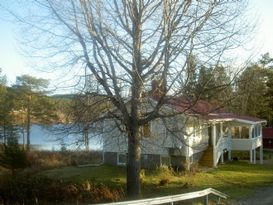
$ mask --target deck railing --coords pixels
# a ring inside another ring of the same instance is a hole
[[[255,149],[260,146],[262,145],[262,137],[260,136],[257,137],[249,139],[244,139],[232,138],[232,150],[243,150],[247,151],[251,149]]]
[[[170,203],[171,205],[175,202],[193,199],[197,198],[204,197],[204,204],[207,205],[208,205],[209,197],[210,193],[211,194],[218,196],[220,200],[220,198],[227,199],[228,197],[229,196],[221,192],[211,188],[209,188],[199,191],[175,195],[160,197],[145,199],[129,201],[118,202],[108,203],[104,203],[99,205],[154,205]]]
[[[215,147],[214,152],[215,157],[214,158],[215,162],[214,160],[214,165],[218,165],[217,164],[224,150],[231,150],[231,138],[229,137],[222,137],[224,136],[220,137]]]

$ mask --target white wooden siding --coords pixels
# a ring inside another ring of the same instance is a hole
[[[180,155],[185,156],[191,156],[194,154],[204,150],[208,144],[208,129],[206,126],[202,126],[202,121],[194,119],[188,120],[190,123],[190,127],[185,127],[185,121],[182,116],[174,117],[163,122],[160,118],[150,123],[151,135],[150,137],[143,137],[141,141],[142,149],[142,154],[150,154],[169,155],[169,148],[175,148],[179,150]],[[106,132],[104,135],[104,139],[103,148],[104,152],[127,152],[127,137],[117,129],[112,129],[115,127],[115,123],[109,121],[104,125],[112,132]],[[188,136],[184,135],[185,132],[189,133]]]

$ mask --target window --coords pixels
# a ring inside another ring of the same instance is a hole
[[[232,137],[235,138],[240,138],[240,132],[239,127],[233,127],[232,132]]]
[[[247,127],[242,127],[241,132],[241,138],[248,139],[249,137],[249,129],[252,129]]]
[[[120,165],[126,165],[127,161],[127,154],[125,153],[118,153],[117,158],[117,164]]]

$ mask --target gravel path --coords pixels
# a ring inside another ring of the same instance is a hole
[[[233,205],[273,205],[273,186],[271,186],[269,187],[257,189],[256,193],[251,197],[246,199],[242,199],[240,200],[236,203]]]

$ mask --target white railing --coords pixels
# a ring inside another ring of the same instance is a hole
[[[99,205],[152,205],[163,204],[168,203],[173,204],[173,202],[183,201],[186,200],[198,198],[203,197],[205,197],[205,204],[208,205],[208,198],[209,194],[212,194],[217,196],[220,198],[227,199],[228,197],[229,196],[221,192],[211,188],[209,188],[199,191],[198,191],[182,194],[168,196],[160,197],[145,199],[129,201],[118,202],[108,203],[103,203]]]
[[[239,139],[233,138],[232,141],[232,150],[247,150],[254,149],[262,145],[262,137],[260,136],[258,137],[257,137],[249,139]]]
[[[227,150],[231,150],[231,138],[229,137],[225,137],[221,136],[218,141],[214,149],[214,165],[216,165],[220,158],[222,154],[225,149]]]

